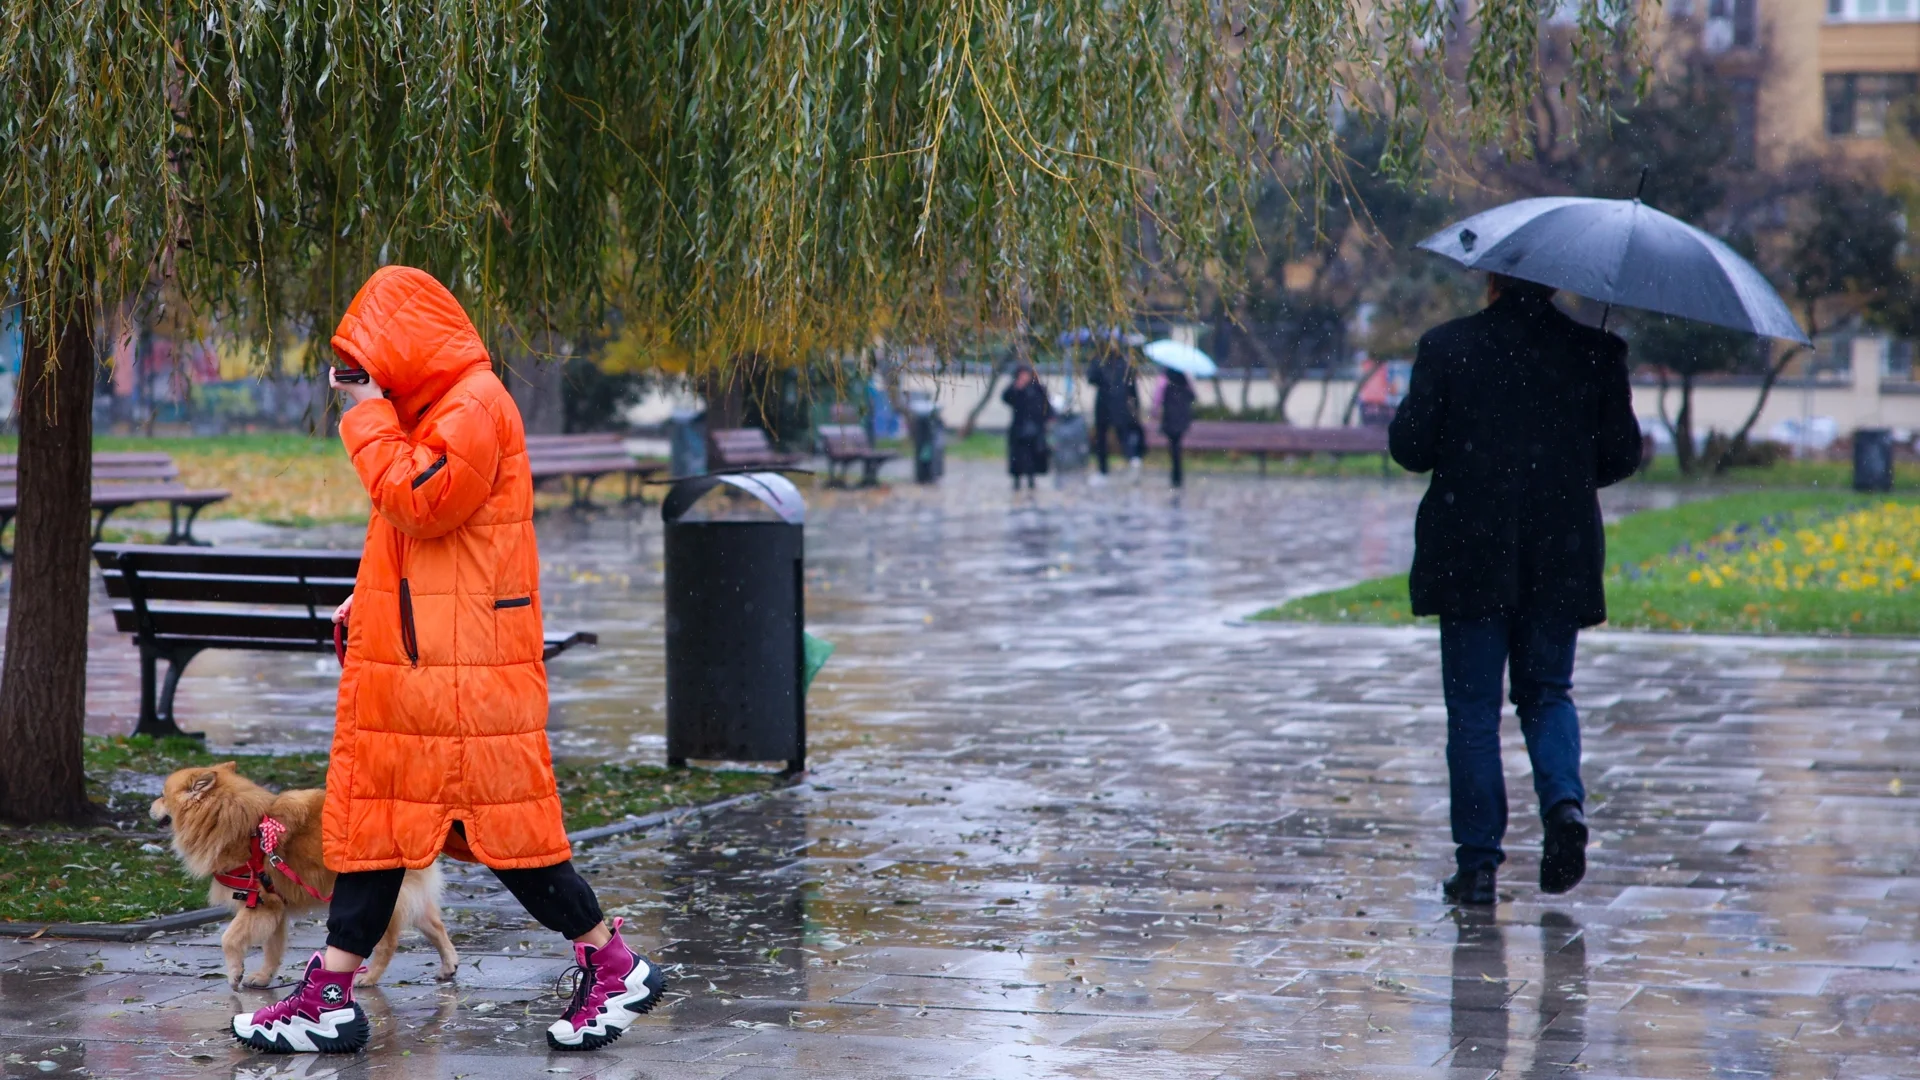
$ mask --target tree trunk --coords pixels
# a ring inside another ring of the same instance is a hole
[[[1726,443],[1712,465],[1711,471],[1713,475],[1720,476],[1730,469],[1737,452],[1744,447],[1769,398],[1771,390],[1786,367],[1801,351],[1797,347],[1785,351],[1780,360],[1769,366],[1761,384],[1756,402],[1744,422]]]
[[[529,356],[521,356],[517,362],[507,365],[505,383],[521,412],[526,434],[561,434],[565,429],[564,394],[564,359]]]
[[[989,381],[983,394],[969,412],[957,436],[963,440],[972,436],[979,419],[985,410],[994,400],[994,393],[1002,373],[1002,365],[996,364],[990,368]]]
[[[1691,372],[1683,372],[1681,376],[1679,409],[1670,430],[1674,443],[1679,472],[1684,476],[1693,476],[1695,469],[1695,450],[1692,437],[1692,410],[1693,376]]]
[[[96,814],[86,792],[82,759],[90,588],[92,400],[96,365],[90,320],[83,304],[76,304],[54,320],[55,340],[49,340],[46,328],[25,327],[19,394],[18,507],[3,665],[0,669],[0,776],[0,818],[23,822],[86,821]]]

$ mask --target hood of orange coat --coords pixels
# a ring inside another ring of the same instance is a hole
[[[453,294],[431,275],[413,267],[389,266],[377,270],[357,292],[330,341],[337,354],[367,370],[375,383],[386,390],[403,425],[410,426],[462,378],[477,368],[491,368],[491,360],[472,322]]]

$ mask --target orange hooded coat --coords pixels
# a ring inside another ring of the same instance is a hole
[[[323,817],[324,862],[336,872],[427,866],[444,850],[498,868],[536,868],[570,859],[545,729],[548,708],[532,489],[521,416],[493,369],[479,336],[456,299],[433,277],[416,269],[392,266],[378,270],[356,294],[331,341],[337,354],[366,369],[388,396],[353,406],[341,418],[340,433],[373,506],[354,594]],[[455,821],[464,822],[465,844],[449,830]]]

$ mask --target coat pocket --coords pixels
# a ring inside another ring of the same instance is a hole
[[[411,484],[412,489],[418,489],[444,468],[448,462],[448,457],[445,453],[438,458],[427,469],[416,475]]]
[[[533,597],[529,596],[501,599],[497,599],[493,606],[497,610],[526,607],[531,606]]]
[[[402,578],[399,583],[399,603],[402,644],[411,665],[418,666],[419,652],[413,607],[408,579]]]

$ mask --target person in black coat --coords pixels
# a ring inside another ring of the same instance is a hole
[[[1160,403],[1160,429],[1167,439],[1171,464],[1171,485],[1175,488],[1183,487],[1183,467],[1181,442],[1193,419],[1193,409],[1197,396],[1188,377],[1182,372],[1168,369]]]
[[[1101,475],[1109,472],[1108,447],[1109,431],[1119,440],[1122,453],[1136,465],[1144,448],[1144,435],[1140,422],[1137,373],[1125,354],[1117,345],[1108,342],[1089,365],[1088,380],[1095,390],[1093,445]]]
[[[1566,892],[1584,875],[1586,838],[1578,718],[1570,694],[1577,631],[1605,620],[1603,529],[1596,490],[1633,475],[1639,464],[1640,432],[1632,407],[1624,340],[1576,322],[1553,305],[1550,288],[1493,274],[1484,311],[1430,330],[1419,342],[1409,390],[1389,428],[1390,451],[1403,468],[1433,474],[1417,515],[1410,595],[1414,614],[1439,616],[1452,823],[1458,869],[1442,891],[1453,902],[1492,904],[1508,814],[1498,735],[1502,673],[1505,668],[1533,767],[1534,784],[1546,830],[1540,874],[1543,892]]]
[[[1046,426],[1054,413],[1044,385],[1040,382],[1031,366],[1023,364],[1016,369],[1012,383],[1003,393],[1001,399],[1012,412],[1008,433],[1008,469],[1017,491],[1024,476],[1029,490],[1035,486],[1035,476],[1046,472],[1049,466]]]

